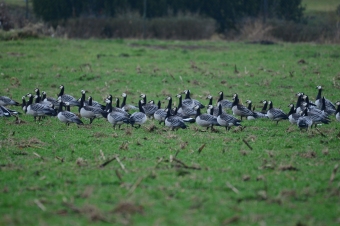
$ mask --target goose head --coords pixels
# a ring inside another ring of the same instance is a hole
[[[245,101],[247,104],[251,104],[253,102],[251,100],[247,100]]]
[[[59,88],[62,89],[65,87],[62,85],[61,84]]]
[[[323,89],[322,88],[322,86],[318,85],[316,88],[319,90]]]
[[[122,93],[122,97],[127,97],[127,94],[126,93]]]
[[[86,93],[86,90],[81,90],[81,93],[84,94]]]
[[[142,93],[140,96],[141,98],[145,98],[146,96],[146,95]]]

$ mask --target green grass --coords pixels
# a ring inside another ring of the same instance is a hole
[[[110,124],[102,119],[78,128],[74,125],[67,127],[54,118],[48,118],[38,123],[31,116],[21,115],[24,123],[16,124],[13,118],[0,119],[0,163],[1,171],[0,188],[1,196],[0,203],[1,225],[106,225],[110,223],[118,225],[222,225],[230,223],[238,225],[334,225],[339,223],[340,179],[338,174],[329,182],[334,166],[339,163],[339,124],[333,116],[331,125],[324,125],[319,128],[325,137],[315,130],[309,133],[301,132],[287,121],[277,124],[267,120],[245,121],[241,124],[247,127],[242,131],[234,128],[230,133],[219,127],[217,133],[203,132],[194,124],[189,125],[189,129],[172,132],[152,121],[148,121],[140,130],[123,127],[115,131]],[[140,93],[146,93],[149,100],[164,100],[167,94],[174,95],[188,88],[194,93],[193,97],[206,103],[205,98],[210,92],[216,100],[218,92],[222,90],[227,96],[237,92],[242,100],[251,99],[259,109],[259,100],[271,99],[275,106],[288,111],[287,105],[296,101],[295,93],[304,92],[314,99],[317,85],[324,85],[326,97],[334,101],[340,98],[340,84],[339,45],[291,44],[280,44],[268,46],[226,42],[202,42],[115,40],[82,40],[38,39],[0,42],[0,95],[11,96],[19,102],[22,96],[38,87],[53,96],[58,93],[60,84],[66,85],[66,93],[79,97],[81,88],[88,90],[95,100],[101,101],[109,94],[119,97],[122,92],[128,92],[128,102],[137,103]],[[126,170],[115,160],[101,168],[102,164],[117,154]],[[169,161],[174,156],[187,166]],[[247,147],[243,140],[247,140],[253,150]],[[307,64],[298,64],[302,58]],[[233,72],[236,64],[239,73]],[[198,151],[204,143],[203,151]]]
[[[335,11],[338,5],[339,7],[340,2],[337,0],[328,0],[324,1],[314,0],[303,0],[302,3],[302,5],[306,6],[306,12],[335,12]]]

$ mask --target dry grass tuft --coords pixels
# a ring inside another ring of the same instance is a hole
[[[92,136],[96,138],[99,138],[108,137],[108,135],[102,132],[97,132],[92,135]]]
[[[146,127],[146,130],[149,132],[153,132],[157,130],[158,128],[153,124],[149,125],[151,126]]]
[[[144,213],[144,207],[140,205],[133,204],[128,202],[123,202],[119,204],[114,208],[113,212],[119,214],[125,215],[142,214]]]
[[[244,156],[248,155],[248,151],[244,150],[240,150],[240,154]]]
[[[120,145],[119,150],[128,150],[128,145],[129,145],[127,141],[124,142]]]
[[[82,166],[83,166],[87,165],[87,161],[80,157],[78,159],[77,157],[76,164],[81,167]]]
[[[291,165],[280,165],[278,168],[279,170],[284,171],[297,171],[299,170],[295,167]]]
[[[234,216],[230,218],[225,219],[222,223],[221,225],[228,225],[236,223],[240,220],[240,217],[236,215],[237,216]]]
[[[243,175],[242,178],[243,181],[248,181],[252,178],[248,175]]]
[[[305,153],[301,153],[301,157],[308,158],[316,158],[317,156],[316,152],[314,151],[309,151]]]
[[[125,135],[130,136],[132,135],[132,128],[131,127],[127,127],[125,130]]]

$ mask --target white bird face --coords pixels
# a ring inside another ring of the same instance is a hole
[[[46,95],[46,92],[44,91],[41,92],[43,93],[41,94]]]
[[[150,104],[154,104],[155,103],[154,100],[151,100],[147,102]]]
[[[268,101],[268,104],[271,104],[272,102],[273,101]]]
[[[336,104],[337,105],[339,106],[340,105],[340,101],[337,101]]]
[[[171,100],[172,99],[169,95],[166,99],[167,100]]]
[[[304,101],[307,97],[307,95],[303,95],[302,99],[303,97]]]
[[[25,100],[25,96],[22,96],[22,100]]]
[[[69,102],[65,102],[65,105],[68,106],[71,104]]]
[[[247,105],[248,104],[252,103],[252,101],[250,100],[246,100]]]
[[[181,97],[181,94],[176,94],[176,97],[179,98]]]
[[[84,94],[87,92],[85,90],[81,90],[81,93]]]
[[[268,102],[265,100],[263,100],[262,103],[265,104]]]
[[[89,95],[88,100],[91,100],[93,98],[90,96]]]
[[[127,94],[126,93],[122,93],[122,97],[127,97]]]
[[[25,95],[28,97],[31,97],[32,95],[33,94],[29,93]]]
[[[320,90],[321,89],[323,88],[320,86],[315,87]]]
[[[212,99],[213,98],[210,94],[209,96],[208,94],[207,99]]]
[[[145,94],[141,94],[140,96],[141,98],[145,98],[147,96]]]
[[[219,95],[222,95],[224,93],[221,91],[220,90]]]
[[[208,109],[213,109],[213,106],[212,105],[208,105]]]
[[[144,104],[144,100],[140,100],[140,103],[143,104]]]
[[[293,104],[289,104],[288,107],[293,107],[294,105]]]
[[[105,99],[105,101],[108,105],[111,101],[109,99]]]
[[[40,90],[37,88],[35,88],[35,92],[38,92]]]
[[[64,86],[62,85],[60,85],[60,89],[64,88]]]
[[[38,95],[35,95],[34,98],[37,99],[38,97]]]

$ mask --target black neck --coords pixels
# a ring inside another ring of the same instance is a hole
[[[27,101],[27,106],[32,104],[33,102],[33,98],[32,94],[29,98],[28,103]]]
[[[321,110],[324,110],[322,111],[326,110],[326,104],[325,99],[326,98],[322,97],[322,105]]]
[[[60,90],[60,93],[57,95],[60,96],[64,95],[64,88],[63,86]]]
[[[272,109],[273,108],[273,104],[274,103],[270,102],[269,107],[269,109]]]
[[[82,98],[84,102],[85,100],[85,93],[82,93],[82,95],[81,100]]]
[[[186,94],[185,99],[191,99],[190,95],[190,91],[188,90]]]
[[[92,98],[91,96],[88,100],[88,105],[91,106],[92,106]]]
[[[340,112],[340,105],[338,105],[336,111],[335,115],[336,114]]]
[[[199,107],[196,112],[196,116],[197,118],[200,114],[201,116],[201,112]]]
[[[296,105],[296,107],[300,107],[301,105],[302,100],[302,96],[301,94],[298,98]]]
[[[35,103],[40,103],[40,96],[37,96],[36,101],[35,99]]]
[[[316,97],[316,100],[320,99],[322,94],[320,93],[322,93],[322,89],[320,89],[319,88],[318,93]]]
[[[222,113],[222,106],[223,105],[219,104],[219,108],[218,115],[221,115]]]
[[[182,107],[182,96],[180,96],[179,99],[178,109]]]
[[[213,98],[211,97],[209,100],[208,106],[209,105],[213,105],[212,102],[213,102]]]
[[[140,100],[138,105],[139,107],[139,111],[144,113],[144,110],[142,106],[143,106],[142,103],[142,101]]]
[[[248,109],[251,110],[252,110],[252,105],[251,101],[248,105]]]
[[[238,105],[239,101],[238,96],[235,96],[232,106],[234,106]]]
[[[37,89],[36,94],[38,96],[40,96],[40,91],[41,90]]]
[[[288,115],[290,115],[296,112],[295,108],[294,110],[294,105],[291,106],[293,107],[291,107],[289,112]]]
[[[265,102],[263,107],[262,110],[264,112],[267,110],[268,104],[269,103]]]
[[[223,100],[223,92],[221,92],[219,97],[218,102]]]
[[[120,104],[119,98],[117,98],[116,103],[116,107],[119,108],[119,102]]]
[[[144,95],[143,99],[144,103],[141,105],[145,105],[147,102],[146,95]]]
[[[42,100],[45,100],[47,96],[46,97],[46,93],[43,93],[42,98]]]
[[[62,112],[62,106],[63,108],[62,103],[62,102],[59,103],[58,113]]]
[[[157,105],[159,110],[161,107],[161,101],[159,100]]]
[[[172,103],[172,98],[170,96],[170,100],[169,98],[167,108],[170,109],[171,109]]]
[[[106,103],[106,111],[110,113],[112,112],[112,102],[111,101],[108,103]]]
[[[127,96],[124,96],[123,99],[121,106],[122,109],[126,104],[126,102]]]

